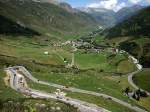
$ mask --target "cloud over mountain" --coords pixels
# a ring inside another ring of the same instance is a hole
[[[104,0],[96,1],[98,0],[93,0],[93,2],[92,2],[85,7],[96,8],[103,8],[112,10],[117,11],[124,7],[126,7],[134,5],[139,5],[137,4],[142,5],[150,5],[150,0]]]

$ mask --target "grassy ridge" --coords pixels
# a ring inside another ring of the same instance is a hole
[[[61,40],[65,39],[78,37],[79,35],[84,34],[89,31],[96,27],[96,23],[92,17],[87,14],[80,12],[73,13],[69,12],[62,8],[56,5],[50,3],[46,3],[40,2],[42,3],[31,1],[33,0],[25,0],[24,2],[16,0],[12,0],[6,1],[0,0],[0,11],[1,15],[5,16],[5,17],[9,18],[17,23],[24,26],[35,30],[36,31],[37,31],[45,36]]]
[[[17,59],[17,62],[15,57],[15,59],[9,59],[13,57],[4,58],[8,60],[7,61],[3,59],[0,55],[0,85],[1,83],[0,90],[0,111],[3,112],[9,112],[11,109],[11,112],[18,112],[16,111],[23,112],[29,112],[33,111],[44,112],[53,111],[55,110],[51,108],[55,108],[60,107],[61,111],[64,112],[69,112],[69,111],[73,112],[77,112],[77,109],[67,104],[50,99],[51,100],[34,99],[30,98],[19,93],[15,91],[8,86],[6,86],[4,82],[4,78],[6,75],[3,70],[4,65],[6,66],[11,64],[15,64],[19,63]],[[45,104],[43,105],[46,105],[41,109],[39,106]],[[23,62],[24,64],[27,62]],[[29,63],[28,61],[29,65],[32,65]],[[39,105],[38,107],[37,104]]]
[[[111,44],[115,44],[120,46],[120,49],[124,49],[125,50],[137,58],[144,67],[150,67],[149,61],[150,59],[150,51],[149,47],[150,43],[150,35],[149,31],[150,27],[149,22],[150,24],[150,7],[147,7],[141,10],[135,15],[134,15],[118,24],[115,26],[109,29],[105,30],[105,32],[104,32],[107,38],[108,39],[114,43]]]
[[[0,34],[11,35],[21,35],[28,36],[41,35],[39,33],[35,31],[28,28],[22,26],[14,22],[7,18],[5,18],[5,17],[0,15],[0,25],[1,23],[0,28]]]
[[[26,67],[29,70],[33,71],[33,76],[34,74],[40,79],[41,79],[70,86],[78,87],[84,89],[99,91],[98,89],[99,87],[105,90],[102,91],[110,93],[114,90],[115,96],[122,96],[121,93],[122,87],[120,87],[117,83],[117,79],[115,82],[113,78],[112,79],[107,77],[111,76],[112,72],[117,72],[116,70],[118,65],[115,64],[121,61],[120,60],[124,59],[126,57],[120,56],[118,56],[120,55],[113,57],[109,65],[107,58],[105,58],[109,55],[107,53],[97,54],[83,54],[80,52],[78,52],[76,57],[75,59],[78,66],[82,68],[82,66],[85,70],[81,70],[72,69],[72,70],[64,68],[64,63],[60,60],[59,56],[57,57],[56,58],[55,52],[51,52],[55,49],[49,46],[44,46],[29,44],[30,38],[23,40],[23,38],[21,39],[22,41],[5,38],[0,41],[1,42],[0,47],[1,45],[1,54],[4,54],[0,56],[0,58],[1,64],[6,66],[11,65],[22,65]],[[71,56],[70,53],[62,49],[57,49],[59,55],[63,54],[62,56]],[[47,50],[49,51],[49,55],[48,56],[43,54],[43,52]],[[104,73],[99,70],[103,69]],[[118,87],[119,91],[117,92],[116,90]],[[41,63],[46,64],[44,65],[40,65]],[[66,81],[70,79],[70,82]],[[87,60],[92,60],[90,61],[85,61]],[[98,62],[100,59],[100,63]]]
[[[131,40],[130,40],[120,43],[120,48],[125,50],[129,52],[129,53],[133,55],[138,59],[139,59],[140,63],[145,67],[149,67],[150,66],[149,62],[150,56],[150,51],[149,47],[150,43],[150,38],[142,37],[140,38],[135,38]]]
[[[143,71],[136,75],[135,74],[134,80],[137,85],[143,89],[146,90],[150,92],[150,85],[149,87],[150,83],[150,79],[149,78],[150,74],[148,73],[150,73],[150,69],[144,69]]]
[[[1,38],[0,41],[1,53],[0,58],[1,68],[3,68],[12,65],[22,65],[26,67],[33,75],[41,80],[49,81],[52,82],[68,86],[76,87],[79,88],[92,91],[101,92],[108,94],[123,100],[128,101],[128,98],[122,94],[122,89],[123,89],[129,86],[128,82],[127,81],[127,76],[121,76],[121,77],[117,74],[116,74],[118,67],[123,68],[124,63],[123,61],[127,58],[122,55],[115,55],[111,56],[111,60],[109,57],[110,62],[107,59],[111,54],[104,52],[100,54],[84,54],[80,51],[78,51],[75,57],[76,63],[80,66],[78,67],[83,67],[83,70],[79,68],[80,69],[69,69],[65,68],[64,64],[60,56],[65,57],[70,60],[71,59],[71,55],[69,46],[60,48],[57,48],[57,50],[55,50],[56,48],[43,41],[38,40],[38,38],[29,38],[17,37],[14,39],[5,36],[5,38]],[[49,92],[54,91],[51,88],[43,87],[39,85],[35,87],[35,85],[30,83],[32,88],[48,90],[48,88],[49,88]],[[44,51],[49,51],[49,55],[44,55]],[[120,70],[119,72],[127,71],[127,69],[125,70]],[[100,59],[102,63],[97,63]],[[102,68],[105,71],[101,71]],[[118,84],[119,80],[121,82]],[[89,60],[90,58],[90,61],[86,61]]]
[[[136,37],[141,36],[145,36],[149,37],[150,35],[150,34],[148,29],[150,28],[149,24],[150,20],[150,16],[148,15],[150,15],[149,10],[150,12],[150,7],[147,7],[141,10],[135,15],[134,15],[118,24],[115,26],[109,29],[108,28],[107,36],[109,38],[121,37],[128,36],[134,36]],[[143,20],[144,18],[144,22]]]
[[[66,91],[64,91],[67,95],[67,97],[69,97],[77,99],[91,103],[95,104],[99,106],[112,111],[113,112],[117,112],[115,111],[120,112],[126,112],[126,111],[130,112],[134,112],[134,111],[127,108],[121,105],[119,105],[119,104],[112,101],[111,100],[100,97],[96,97],[91,95],[89,95],[78,93],[74,93]],[[56,88],[50,87],[43,85],[38,84],[38,85],[29,80],[28,83],[30,87],[36,89],[52,93],[56,92]]]

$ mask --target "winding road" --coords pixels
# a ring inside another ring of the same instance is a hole
[[[23,86],[23,84],[27,84],[26,83],[25,79],[23,75],[17,72],[16,67],[15,68],[11,67],[10,67],[6,69],[5,70],[8,75],[10,75],[10,84],[11,88],[23,94],[36,98],[40,98],[51,99],[49,98],[61,101],[68,104],[73,105],[73,106],[78,108],[80,112],[111,112],[103,108],[97,106],[93,104],[88,103],[86,102],[71,98],[63,96],[59,96],[55,94],[48,93],[36,90]],[[21,79],[24,82],[20,82]]]
[[[134,83],[133,79],[134,75],[135,75],[140,72],[141,72],[143,68],[142,65],[140,65],[138,60],[132,56],[130,54],[129,57],[135,65],[136,66],[138,70],[134,72],[128,74],[128,81],[131,86],[135,89],[137,89],[135,90],[139,89],[146,92],[148,96],[150,96],[150,92],[147,91],[142,89]]]
[[[58,88],[61,89],[73,92],[76,92],[86,94],[92,95],[105,98],[107,99],[111,99],[111,100],[124,106],[137,112],[147,112],[146,110],[139,108],[141,107],[134,106],[124,101],[118,99],[114,97],[101,93],[99,93],[91,91],[84,90],[76,88],[71,87],[67,88],[64,86],[56,84],[43,81],[41,81],[38,79],[37,79],[30,74],[31,73],[27,71],[25,67],[21,66],[13,66],[15,67],[11,67],[7,68],[7,70],[14,69],[19,69],[19,72],[20,70],[23,74],[25,76],[34,82],[45,85]],[[91,110],[90,112],[92,112]]]

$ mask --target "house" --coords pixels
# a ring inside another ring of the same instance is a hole
[[[50,53],[47,51],[45,51],[44,54],[47,55]]]

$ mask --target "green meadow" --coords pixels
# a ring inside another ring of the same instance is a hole
[[[2,69],[8,66],[19,65],[23,65],[31,72],[33,76],[41,80],[55,83],[60,84],[65,86],[74,87],[86,90],[98,92],[107,94],[115,97],[130,103],[135,104],[141,105],[147,109],[149,109],[147,105],[147,99],[142,100],[142,104],[133,100],[131,100],[127,97],[123,95],[122,90],[129,86],[130,86],[127,81],[127,76],[126,74],[130,72],[135,70],[135,66],[128,59],[125,54],[113,54],[109,52],[105,51],[98,54],[92,53],[85,53],[81,50],[78,50],[75,54],[75,65],[79,68],[65,68],[65,64],[62,59],[66,58],[70,64],[72,56],[70,46],[56,47],[52,45],[51,41],[45,41],[37,37],[33,38],[17,37],[14,40],[13,37],[7,37],[3,38],[0,38],[0,46],[1,50],[0,57],[0,65]],[[110,102],[110,100],[103,104],[104,99],[100,98],[99,97],[99,101],[95,100],[94,102],[95,96],[90,96],[90,100],[87,100],[87,95],[81,98],[79,93],[70,93],[69,96],[93,103],[93,102],[98,105],[110,109],[113,104],[114,108],[113,111],[121,112],[126,111],[125,107],[121,107],[121,106],[111,101],[111,104],[106,104]],[[34,84],[29,80],[29,85],[33,88],[50,92],[54,92],[56,88],[51,88],[53,87],[48,88],[41,85]],[[46,55],[43,53],[47,50],[50,54]],[[5,88],[4,89],[6,92],[12,91],[10,88],[9,91]],[[14,90],[14,94],[17,94]],[[120,106],[120,109],[116,108]]]

